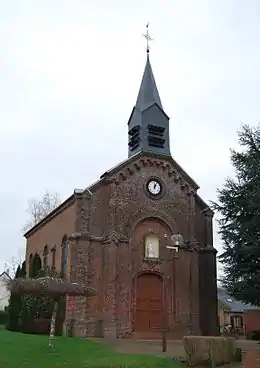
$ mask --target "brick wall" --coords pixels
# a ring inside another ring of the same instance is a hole
[[[245,310],[244,313],[244,319],[245,335],[246,335],[252,331],[256,330],[260,330],[260,310]]]
[[[48,248],[48,252],[47,265],[52,268],[52,254],[51,249],[55,246],[56,250],[55,255],[55,267],[58,272],[61,268],[61,245],[63,236],[66,234],[69,236],[75,231],[75,207],[73,199],[62,210],[50,219],[42,224],[39,224],[39,228],[34,231],[27,236],[26,255],[26,270],[28,275],[29,267],[29,258],[31,254],[33,255],[37,252],[40,256],[43,262],[43,257],[44,247],[47,246]]]
[[[93,316],[92,323],[102,320],[103,336],[125,336],[132,332],[135,326],[134,318],[135,276],[142,271],[157,272],[167,277],[167,289],[169,321],[168,330],[177,330],[182,334],[188,334],[190,327],[196,335],[201,332],[201,312],[206,325],[210,325],[205,332],[214,334],[217,324],[215,314],[217,303],[216,298],[215,261],[216,255],[212,246],[212,218],[205,215],[206,205],[196,195],[196,190],[186,177],[164,159],[149,157],[142,157],[127,162],[127,166],[120,166],[109,174],[105,174],[100,182],[91,188],[92,196],[79,196],[76,201],[76,233],[81,234],[84,257],[71,257],[72,263],[70,269],[77,273],[80,281],[83,261],[87,265],[87,281],[97,289],[97,296],[87,302],[86,318]],[[154,231],[160,239],[160,259],[158,263],[148,263],[144,261],[143,239],[146,234]],[[186,251],[179,252],[173,266],[172,252],[165,248],[170,244],[170,236],[177,232],[183,234],[185,241],[190,241],[195,247],[192,252]],[[162,182],[163,194],[159,200],[152,200],[146,190],[146,182],[151,177],[156,177]],[[212,252],[200,252],[200,248],[211,248]],[[205,272],[198,270],[202,266]]]
[[[216,256],[212,242],[212,213],[207,210],[207,206],[197,195],[197,186],[171,159],[141,155],[104,174],[99,182],[90,187],[91,192],[78,193],[74,195],[73,203],[27,238],[27,260],[30,253],[37,251],[42,255],[44,245],[52,246],[57,244],[57,270],[60,264],[60,242],[65,231],[70,240],[69,243],[67,275],[70,280],[76,282],[87,282],[97,290],[97,296],[86,301],[82,298],[75,298],[75,316],[67,310],[66,323],[73,319],[73,326],[78,335],[90,334],[87,329],[93,330],[94,322],[98,331],[98,324],[101,319],[104,335],[121,336],[131,331],[133,327],[134,312],[131,308],[134,297],[133,281],[137,273],[147,270],[157,272],[167,278],[169,305],[169,328],[179,326],[183,333],[187,333],[187,322],[194,333],[199,333],[202,325],[202,319],[206,327],[205,333],[214,334],[217,324],[215,316],[217,307],[216,292]],[[154,230],[160,238],[160,261],[152,264],[144,262],[143,239],[146,233]],[[193,251],[180,251],[173,267],[172,252],[166,249],[166,245],[170,245],[170,236],[179,231]],[[162,183],[162,196],[156,200],[151,198],[146,188],[147,180],[152,177],[157,179]],[[76,237],[70,237],[73,233]]]

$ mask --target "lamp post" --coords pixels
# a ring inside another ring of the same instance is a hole
[[[192,335],[192,323],[193,325],[192,316],[192,254],[191,256],[192,249],[190,249],[189,264],[189,314],[188,331],[189,335]]]
[[[179,251],[179,246],[180,248],[183,244],[183,236],[178,233],[171,236],[171,240],[172,244],[171,246],[166,246],[166,248],[172,250],[173,252],[173,261],[172,280],[172,309],[174,309],[173,306],[175,305],[174,301],[175,295],[175,258],[174,253]],[[164,276],[163,285],[163,314],[162,335],[162,351],[165,352],[167,351],[167,340],[166,336],[167,330],[167,294],[166,283],[166,279]],[[173,310],[172,311],[173,314]]]
[[[167,249],[170,249],[172,252],[172,291],[171,295],[172,313],[172,319],[173,321],[176,313],[176,304],[175,300],[176,288],[176,281],[175,283],[176,276],[175,278],[176,274],[175,268],[176,268],[175,260],[177,257],[176,253],[179,251],[179,248],[175,246],[167,246]]]
[[[166,294],[167,290],[166,289],[166,277],[164,277],[163,280],[163,313],[162,330],[162,352],[166,352],[167,350],[167,341],[166,337],[167,327],[167,317],[166,312],[167,314],[166,301],[167,301]]]

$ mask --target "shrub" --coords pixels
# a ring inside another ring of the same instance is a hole
[[[250,340],[260,341],[260,330],[254,330],[250,332],[247,335],[247,339]]]
[[[237,356],[236,341],[234,338],[226,337],[215,337],[193,336],[183,338],[184,347],[186,354],[186,359],[189,367],[203,366],[204,365],[212,366],[213,364],[218,365],[227,364],[237,360]]]
[[[247,332],[246,339],[248,340],[252,340],[253,334],[254,333],[250,332],[248,334]]]
[[[6,325],[7,323],[8,314],[6,310],[0,310],[0,325]]]
[[[22,299],[20,296],[16,296],[11,294],[9,300],[8,312],[7,325],[7,329],[11,331],[20,331],[20,326],[19,322],[20,312],[22,304]]]
[[[50,327],[51,320],[49,319],[40,318],[38,319],[34,319],[27,321],[27,322],[22,331],[24,333],[28,334],[49,335]],[[64,320],[56,319],[55,328],[55,336],[61,336],[63,332],[63,321]]]

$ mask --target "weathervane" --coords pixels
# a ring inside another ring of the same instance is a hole
[[[146,50],[147,54],[149,53],[150,49],[149,41],[152,41],[152,39],[149,33],[149,22],[146,26],[146,34],[143,34],[144,38],[146,39],[147,45]]]

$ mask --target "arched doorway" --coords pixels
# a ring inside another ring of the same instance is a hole
[[[137,277],[136,284],[136,299],[135,322],[135,331],[140,332],[158,332],[162,329],[163,315],[163,281],[161,276],[157,274],[153,273],[143,273]]]

